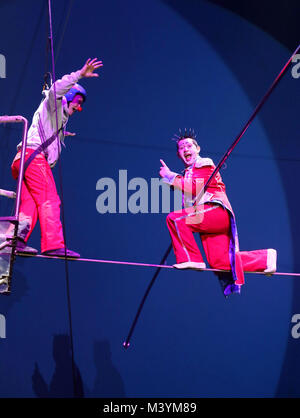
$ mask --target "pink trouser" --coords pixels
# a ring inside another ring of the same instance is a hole
[[[18,235],[26,241],[27,241],[34,228],[39,217],[41,232],[41,252],[65,247],[62,226],[60,219],[60,199],[57,193],[52,171],[43,154],[39,153],[31,162],[25,172],[22,187],[20,211],[19,216],[20,226]],[[20,158],[20,151],[16,156],[12,164],[12,175],[16,180],[19,174]],[[35,151],[29,148],[26,152],[25,161]]]
[[[228,212],[220,206],[216,206],[211,204],[206,204],[198,208],[202,213],[201,217],[197,219],[194,215],[190,216],[186,210],[179,211],[170,213],[167,217],[167,224],[171,237],[174,251],[177,263],[181,263],[189,261],[199,262],[203,262],[203,258],[193,235],[194,231],[200,233],[203,248],[208,262],[211,268],[229,270],[231,269],[229,254],[230,238],[230,216]],[[262,250],[235,252],[236,270],[239,284],[244,284],[243,271],[264,271],[267,267],[267,249]],[[195,223],[192,222],[195,217]]]

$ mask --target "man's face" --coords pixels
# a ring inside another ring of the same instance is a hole
[[[78,94],[76,94],[71,102],[69,102],[68,108],[68,112],[69,116],[73,115],[76,111],[80,111],[81,110],[81,106],[83,102],[84,101],[82,96]]]
[[[182,160],[186,167],[191,166],[196,160],[199,155],[200,149],[200,147],[195,144],[193,139],[191,138],[185,138],[181,140],[177,143],[178,149],[178,155],[181,160]]]

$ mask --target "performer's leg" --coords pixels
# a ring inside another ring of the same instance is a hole
[[[244,271],[254,272],[255,271],[261,272],[266,270],[268,266],[268,250],[266,249],[261,249],[263,250],[247,251],[242,251],[238,253],[240,255],[242,262]]]
[[[30,164],[26,171],[25,180],[31,194],[37,205],[41,229],[41,251],[43,252],[55,249],[64,248],[65,246],[61,221],[60,218],[60,199],[57,193],[56,187],[50,166],[42,155],[38,155]]]
[[[194,226],[186,222],[186,218],[187,212],[184,210],[181,211],[175,212],[170,213],[167,217],[167,225],[171,236],[173,248],[175,255],[177,263],[191,262],[198,262],[203,263],[203,259],[199,249],[193,235]]]
[[[201,234],[201,238],[203,246],[206,256],[208,262],[211,268],[225,270],[230,270],[231,268],[229,256],[229,252],[230,238],[229,233],[222,233],[218,234]]]
[[[228,211],[219,206],[205,205],[205,210],[210,208],[213,210],[208,210],[204,212],[204,216],[202,222],[199,224],[198,229],[206,256],[209,263],[212,268],[227,270],[230,270],[229,248],[230,242],[230,217]]]
[[[171,236],[176,259],[178,263],[189,261],[204,262],[193,235],[193,232],[200,232],[202,241],[204,245],[204,249],[209,262],[214,268],[229,269],[229,241],[230,221],[228,211],[217,205],[207,204],[197,208],[202,217],[191,216],[192,211],[186,210],[170,213],[167,218],[167,223]]]
[[[26,181],[23,181],[22,184],[21,199],[20,203],[19,220],[18,235],[25,243],[28,240],[36,224],[38,216],[37,207],[26,185]],[[15,179],[19,178],[18,177],[19,171],[19,163],[13,161],[12,168],[12,174]],[[14,227],[12,226],[9,232],[13,232]]]
[[[42,252],[48,251],[54,249],[65,248],[61,221],[60,220],[60,200],[56,190],[55,184],[51,169],[49,165],[42,154],[38,154],[29,165],[25,173],[25,182],[28,190],[36,205],[40,222],[41,230],[41,248]],[[19,170],[19,160],[14,162],[15,169]]]
[[[244,284],[244,277],[241,259],[234,253],[234,250],[230,256],[230,244],[231,235],[230,216],[228,211],[219,206],[213,210],[205,212],[203,221],[200,227],[200,234],[206,257],[211,267],[215,269],[226,270],[231,270],[231,266],[230,257],[235,257],[235,269],[237,278],[235,282],[231,273],[216,273],[219,279],[223,291],[226,297],[231,293],[240,293],[240,285]]]
[[[27,242],[36,224],[38,217],[38,213],[36,205],[34,200],[29,192],[25,182],[24,181],[22,185],[21,200],[19,216],[19,221],[18,236],[24,240],[24,242]]]

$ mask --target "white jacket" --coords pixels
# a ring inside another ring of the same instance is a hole
[[[45,99],[43,100],[34,114],[31,126],[28,131],[27,147],[33,149],[37,149],[41,144],[54,135],[57,130],[56,119],[54,89],[54,84],[48,91],[44,91]],[[81,78],[80,74],[80,70],[64,76],[55,82],[58,123],[59,136],[59,140],[55,139],[43,152],[50,166],[53,167],[56,163],[59,157],[61,150],[61,143],[64,143],[64,131],[69,118],[67,110],[67,102],[64,96],[74,85]],[[18,150],[21,146],[21,142],[18,146]]]

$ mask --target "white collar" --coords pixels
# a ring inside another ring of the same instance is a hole
[[[195,162],[191,168],[200,168],[204,166],[214,166],[213,160],[209,158],[203,158],[199,156],[198,156]]]

